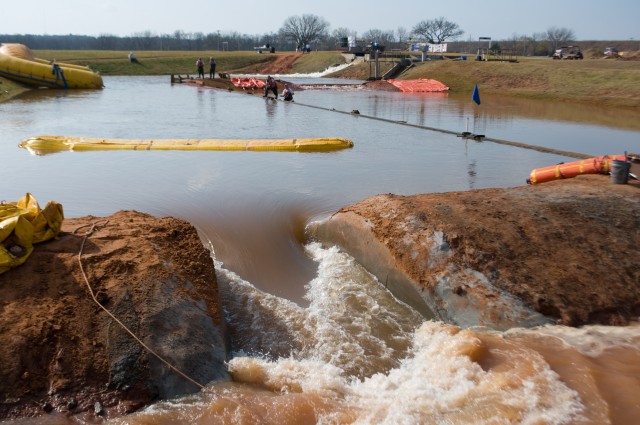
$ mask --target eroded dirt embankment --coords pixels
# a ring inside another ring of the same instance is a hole
[[[94,232],[87,238],[82,253],[82,266],[97,299],[150,348],[194,381],[205,385],[212,380],[227,379],[225,334],[213,261],[193,226],[175,218],[158,218],[132,211],[122,211],[106,218],[90,217],[65,219],[59,239],[38,244],[24,265],[0,275],[0,418],[40,415],[55,411],[87,418],[118,416],[140,408],[157,399],[198,391],[199,387],[166,367],[93,302],[78,260],[85,233],[97,224]]]
[[[462,326],[485,325],[499,329],[540,324],[550,321],[573,326],[593,323],[623,325],[640,314],[640,189],[635,185],[614,185],[608,176],[590,175],[533,186],[410,196],[380,195],[342,209],[314,232],[322,240],[341,245],[390,287],[400,287],[405,293],[409,281],[416,290],[410,297],[421,297],[437,318]]]
[[[112,417],[133,411],[159,398],[195,391],[199,388],[165,368],[93,302],[77,261],[84,234],[93,223],[99,226],[87,241],[82,258],[88,279],[99,300],[147,344],[195,380],[204,384],[216,379],[227,379],[225,337],[214,267],[209,253],[190,224],[171,218],[158,218],[125,210],[106,218],[88,217],[64,220],[61,238],[40,244],[24,265],[0,276],[0,417],[32,416],[54,411],[94,418],[98,415]],[[461,326],[485,325],[500,329],[554,322],[575,326],[590,323],[623,325],[640,314],[640,188],[636,185],[613,185],[608,176],[593,175],[532,186],[410,196],[380,195],[342,209],[315,231],[322,240],[341,244],[393,291],[422,312]]]

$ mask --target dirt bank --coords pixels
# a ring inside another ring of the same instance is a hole
[[[264,75],[271,74],[289,74],[293,71],[294,64],[300,55],[296,54],[279,54],[281,53],[274,55],[273,54],[274,60],[254,65],[235,71],[237,73],[248,73],[246,74],[256,73]]]
[[[30,89],[20,84],[4,78],[0,77],[0,103],[8,100]]]
[[[636,185],[613,185],[609,176],[592,175],[531,186],[412,196],[380,195],[342,209],[314,232],[320,239],[341,245],[388,285],[407,294],[405,282],[410,282],[416,290],[411,297],[421,297],[437,318],[462,326],[487,325],[498,329],[539,324],[549,320],[571,326],[590,324],[624,325],[640,315],[640,188]]]
[[[227,379],[225,335],[212,259],[191,224],[172,218],[158,218],[126,210],[105,218],[88,217],[65,219],[59,239],[38,244],[26,264],[0,275],[0,418],[40,415],[51,412],[78,415],[90,420],[96,416],[111,417],[131,412],[157,399],[198,391],[198,386],[173,372],[147,351],[93,302],[78,262],[83,236],[95,222],[99,224],[84,245],[82,264],[89,282],[99,301],[127,326],[149,347],[195,381],[204,384],[216,379]]]
[[[88,420],[121,415],[139,409],[156,399],[197,391],[198,386],[166,368],[93,302],[77,260],[85,231],[97,223],[97,230],[88,238],[81,258],[88,280],[98,299],[147,344],[198,383],[229,378],[223,363],[226,357],[224,328],[212,259],[192,226],[180,220],[124,211],[105,218],[87,217],[65,220],[60,238],[40,244],[24,265],[0,276],[0,418],[40,415],[49,412],[78,415]],[[500,329],[554,322],[575,326],[590,323],[623,325],[640,314],[640,186],[612,184],[608,176],[594,175],[531,186],[408,196],[380,195],[341,209],[315,234],[344,246],[388,287],[417,308],[428,307],[437,318],[462,326],[485,325]]]

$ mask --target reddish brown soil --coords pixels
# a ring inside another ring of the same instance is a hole
[[[275,54],[276,57],[275,60],[269,62],[262,66],[259,70],[260,74],[290,74],[293,68],[293,65],[298,57],[297,55],[285,54]]]
[[[446,276],[456,268],[467,268],[478,271],[489,278],[492,285],[516,296],[536,311],[555,319],[562,324],[575,326],[594,323],[622,326],[640,315],[640,186],[612,184],[609,176],[591,175],[537,185],[505,189],[490,189],[464,192],[408,196],[380,195],[343,209],[339,213],[355,213],[367,220],[376,238],[389,249],[396,262],[413,280],[426,289],[435,288],[439,276]],[[428,240],[435,230],[441,231],[451,249],[452,257],[440,264],[432,265]],[[457,287],[454,292],[464,297],[465,287]]]
[[[106,218],[87,217],[64,220],[59,239],[38,244],[24,265],[0,275],[0,418],[40,415],[51,411],[84,415],[86,420],[95,418],[96,403],[101,403],[103,417],[116,416],[138,409],[156,398],[199,390],[164,367],[93,302],[80,268],[78,258],[84,235],[95,222],[99,224],[84,245],[82,264],[90,284],[98,299],[147,344],[170,359],[173,364],[183,366],[193,378],[205,382],[226,375],[224,367],[225,346],[219,347],[222,359],[210,358],[212,335],[202,323],[184,330],[181,313],[192,310],[203,311],[209,327],[222,325],[214,266],[195,229],[187,223],[173,218],[156,218],[129,210]],[[180,353],[181,333],[188,335],[189,354]],[[201,362],[202,369],[184,361]],[[211,374],[203,369],[221,369]],[[186,318],[192,321],[196,312]]]
[[[159,398],[198,390],[197,386],[174,376],[124,331],[93,302],[78,261],[83,235],[96,222],[99,226],[87,240],[82,258],[87,278],[99,301],[114,313],[148,344],[170,358],[193,378],[203,383],[226,377],[224,329],[213,262],[192,225],[173,218],[158,218],[125,210],[107,218],[88,217],[65,220],[59,239],[39,244],[25,264],[0,276],[0,417],[33,416],[54,411],[96,419],[96,406],[102,406],[101,416],[112,417],[133,411]],[[598,324],[625,325],[640,314],[640,185],[612,185],[609,176],[591,175],[532,186],[410,196],[380,195],[340,210],[366,218],[375,237],[389,249],[399,267],[423,288],[433,288],[436,278],[451,272],[450,266],[472,269],[488,277],[492,285],[523,300],[529,307],[566,325]],[[442,233],[453,254],[447,263],[430,265],[430,247],[408,241],[425,241],[435,228]],[[456,287],[454,293],[464,298],[466,288]],[[218,354],[211,354],[212,341],[218,341]],[[215,327],[220,331],[213,336],[207,329]],[[205,315],[204,319],[193,318],[199,312]]]

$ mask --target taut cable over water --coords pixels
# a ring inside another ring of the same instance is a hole
[[[454,135],[461,137],[461,133],[450,130],[427,126],[409,123],[401,121],[361,114],[359,111],[356,113],[337,110],[334,108],[330,108],[296,102],[297,105],[320,110],[355,116],[378,121],[383,122],[437,132]],[[482,141],[487,141],[499,144],[548,153],[582,159],[586,159],[592,157],[591,155],[575,152],[561,150],[519,142],[482,136]]]

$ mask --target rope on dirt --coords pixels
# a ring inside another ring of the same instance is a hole
[[[78,256],[78,260],[81,272],[91,296],[94,302],[128,333],[146,350],[169,368],[201,389],[205,389],[205,386],[196,381],[178,369],[149,347],[139,338],[122,322],[116,317],[106,308],[99,302],[90,284],[83,267],[81,259],[85,243],[89,236],[93,233],[97,225],[106,225],[108,220],[101,222],[92,223],[90,230],[86,232],[82,241]],[[78,227],[73,233],[84,227],[88,227],[89,225]]]

